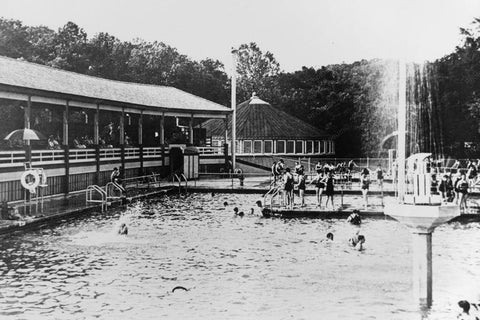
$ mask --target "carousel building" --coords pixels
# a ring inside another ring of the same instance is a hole
[[[236,135],[236,151],[239,156],[256,156],[263,155],[323,157],[335,155],[335,143],[331,136],[319,129],[283,111],[260,99],[254,94],[250,99],[237,106]],[[201,128],[205,129],[207,140],[214,146],[220,146],[224,144],[226,138],[225,127],[231,128],[232,120],[230,116],[226,127],[223,120],[213,118],[201,124]],[[231,146],[231,132],[228,132],[228,145]]]

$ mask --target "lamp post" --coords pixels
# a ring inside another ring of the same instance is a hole
[[[237,54],[238,50],[232,48],[232,64],[231,87],[231,99],[232,119],[232,141],[231,145],[232,157],[232,168],[234,172],[236,165],[236,80],[237,58]]]

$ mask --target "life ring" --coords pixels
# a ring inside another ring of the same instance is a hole
[[[20,179],[20,181],[23,187],[33,193],[35,193],[36,188],[37,188],[40,183],[41,180],[39,175],[37,171],[35,170],[26,170],[22,175]]]
[[[243,174],[243,170],[240,168],[236,168],[234,171],[234,173],[238,175],[242,175]]]

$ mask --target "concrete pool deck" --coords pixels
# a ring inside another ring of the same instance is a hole
[[[378,184],[373,183],[369,192],[369,207],[365,210],[359,183],[355,181],[351,186],[344,188],[336,188],[335,200],[335,206],[317,208],[314,195],[315,191],[313,186],[308,186],[305,199],[306,207],[300,208],[298,196],[295,197],[296,204],[293,210],[277,207],[274,211],[283,218],[307,217],[314,218],[346,218],[354,210],[360,210],[362,216],[371,217],[385,218],[383,211],[383,201],[391,200],[395,194],[391,183],[385,182],[383,196]],[[36,210],[34,205],[29,214],[25,214],[25,206],[24,202],[11,204],[11,206],[16,207],[23,216],[24,220],[0,220],[0,235],[7,235],[19,231],[49,225],[86,214],[101,211],[101,204],[86,204],[85,191],[66,196],[62,195],[45,199],[43,210]],[[269,190],[271,181],[269,176],[263,177],[250,177],[245,180],[242,187],[238,179],[204,179],[188,182],[188,192],[199,193],[241,193],[258,194],[263,203],[263,195]],[[168,193],[178,194],[178,183],[163,181],[159,187],[149,189],[142,193],[138,193],[127,198],[127,203],[134,201],[153,197]],[[464,221],[480,221],[479,206],[476,201],[480,198],[478,192],[473,194],[469,204],[471,211],[467,214],[462,215]],[[122,200],[115,200],[110,207],[118,207],[122,205]],[[324,206],[326,199],[324,195],[322,203]],[[184,192],[184,183],[180,191]],[[249,206],[254,207],[254,202]]]

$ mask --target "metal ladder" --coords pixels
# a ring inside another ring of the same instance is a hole
[[[114,200],[121,199],[121,196],[115,196],[114,193],[115,195],[114,191],[117,190],[121,193],[119,194],[122,195],[124,191],[124,190],[121,186],[114,182],[109,182],[105,185],[105,189],[106,199],[108,203],[110,200]]]
[[[86,200],[87,204],[90,203],[101,203],[101,208],[102,212],[106,211],[108,207],[107,196],[107,192],[99,186],[97,185],[91,185],[87,187],[86,192]],[[94,194],[97,194],[96,193],[100,194],[102,200],[94,199]]]
[[[184,174],[183,173],[179,175],[178,174],[174,174],[172,177],[172,181],[174,184],[175,180],[178,182],[178,183],[179,195],[181,190],[182,184],[182,179],[185,183],[185,192],[189,191],[188,190],[188,180]]]
[[[263,196],[265,205],[269,204],[269,208],[272,209],[273,206],[278,205],[283,205],[283,201],[281,198],[280,201],[276,203],[275,201],[278,197],[279,194],[282,189],[282,185],[274,185],[276,184],[272,182],[270,190]]]

